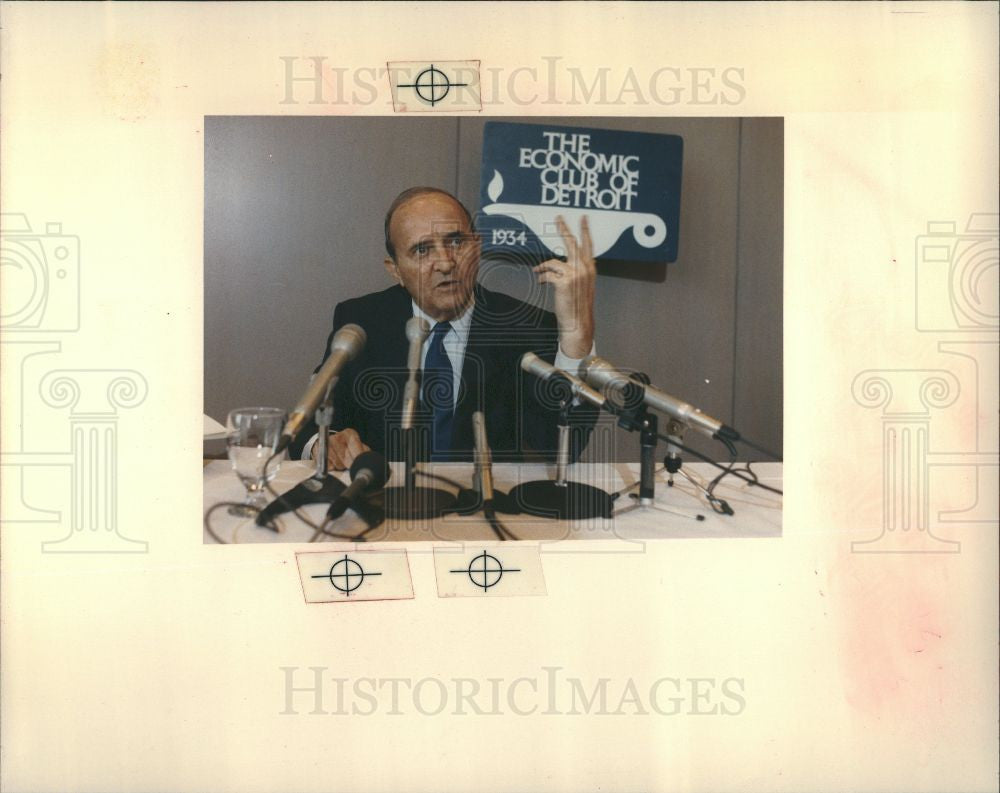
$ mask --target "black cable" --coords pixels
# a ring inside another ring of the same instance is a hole
[[[284,504],[283,494],[279,494],[271,485],[267,477],[267,470],[270,465],[284,450],[273,453],[264,464],[263,471],[264,482],[266,490],[273,496],[275,500],[282,500]],[[317,532],[321,531],[321,527],[312,522],[298,507],[292,509],[293,514],[315,531]],[[274,520],[278,520],[277,514]],[[323,533],[329,534],[329,532],[323,531]]]
[[[484,515],[495,535],[502,541],[509,540],[517,541],[518,538],[508,529],[504,525],[496,516],[493,509],[488,510],[484,509]],[[440,474],[415,469],[413,473],[445,483],[459,490],[463,490],[464,486],[456,481]]]
[[[242,507],[247,506],[241,502],[227,502],[218,502],[208,509],[204,517],[204,526],[209,535],[219,544],[231,544],[224,540],[215,532],[211,526],[210,517],[216,510],[222,507],[226,507],[237,506]]]
[[[714,512],[732,517],[736,514],[731,505],[725,500],[714,495],[714,488],[728,475],[734,474],[736,465],[737,451],[730,438],[721,434],[717,436],[727,448],[730,454],[730,461],[720,474],[704,489],[705,496]],[[757,482],[757,476],[750,471],[753,483]]]
[[[782,462],[782,456],[766,448],[752,442],[741,436],[740,438],[740,442],[749,447],[768,456],[777,461]]]
[[[321,534],[338,539],[354,541],[364,541],[363,535],[375,528],[370,526],[365,529],[356,535],[348,535],[330,531],[326,528],[327,524],[333,522],[328,517],[316,530],[308,542],[315,542]]]
[[[440,481],[453,487],[457,490],[461,490],[465,489],[463,485],[454,480],[439,474],[425,471],[414,468],[414,473],[422,476]]]
[[[219,502],[211,507],[205,514],[204,519],[204,525],[207,532],[220,544],[230,544],[220,538],[211,527],[210,517],[217,508],[224,506],[234,506],[245,507],[252,509],[259,513],[260,510],[239,502]],[[274,453],[268,458],[263,467],[262,474],[264,481],[265,488],[275,497],[279,497],[270,485],[266,477],[267,468],[270,464],[280,452]]]
[[[495,534],[502,541],[507,540],[518,541],[518,538],[508,529],[504,525],[496,516],[496,514],[492,507],[488,508],[484,508],[484,515],[489,523]]]
[[[492,512],[492,510],[484,510],[484,515],[492,530],[497,539],[503,541],[507,540],[505,532]]]
[[[735,514],[730,504],[726,500],[715,496],[714,491],[715,487],[728,475],[734,474],[736,462],[733,458],[726,469],[708,484],[704,489],[705,495],[713,509],[718,514],[723,514],[731,516]],[[754,478],[753,480],[756,484],[756,476],[748,467],[748,470]]]
[[[710,458],[680,443],[673,438],[658,432],[656,437],[718,468],[728,474],[735,476],[749,484],[779,495],[784,495],[782,490],[760,483],[753,473],[753,480],[742,476],[736,471],[732,470],[732,463],[728,469]],[[781,456],[740,436],[738,440],[750,447],[771,457],[776,460],[781,461]],[[712,436],[725,445],[734,461],[737,455],[737,451],[731,438],[722,433]],[[603,408],[612,415],[621,415],[623,411],[615,408],[610,401],[605,401]]]
[[[714,488],[728,475],[735,475],[735,468],[736,462],[732,461],[728,469],[712,480],[706,488],[706,493],[710,499],[714,499]],[[751,463],[746,463],[746,470],[753,479],[753,484],[759,486],[757,477],[750,467]]]
[[[204,516],[204,526],[209,535],[220,544],[229,544],[214,531],[211,525],[210,518],[216,509],[223,506],[236,506],[245,507],[246,505],[240,502],[219,502],[211,507]],[[313,538],[308,541],[313,542],[321,533],[326,535],[343,539],[354,539],[349,535],[340,535],[328,531],[314,523],[296,507],[293,512],[296,516],[314,530]],[[267,459],[263,467],[262,473],[265,489],[276,499],[281,499],[282,495],[273,488],[267,477],[267,471],[272,462],[284,451],[280,452],[275,452]],[[275,521],[280,519],[275,515]]]
[[[756,474],[753,479],[742,476],[740,472],[732,470],[732,462],[728,468],[691,448],[680,443],[676,440],[665,435],[658,433],[658,437],[662,440],[680,449],[686,453],[694,456],[712,465],[726,473],[744,481],[748,484],[782,496],[784,492],[779,489],[763,484],[756,480]]]

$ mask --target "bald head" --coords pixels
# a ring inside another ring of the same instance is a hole
[[[387,253],[395,262],[396,258],[396,250],[391,236],[390,227],[393,216],[398,209],[410,201],[421,196],[432,194],[442,195],[454,201],[465,215],[469,227],[472,228],[472,218],[467,208],[452,194],[442,189],[429,186],[415,186],[402,191],[391,203],[386,213],[384,223],[384,240]]]
[[[388,255],[384,262],[388,274],[402,285],[421,309],[436,321],[450,320],[461,315],[470,303],[479,267],[480,241],[472,226],[469,214],[465,207],[446,191],[429,188],[419,188],[400,194],[386,216],[386,244]]]

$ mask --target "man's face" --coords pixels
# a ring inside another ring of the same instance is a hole
[[[468,305],[477,275],[480,256],[480,241],[473,231],[462,208],[448,196],[437,193],[427,193],[416,196],[398,208],[392,215],[389,231],[395,254],[395,261],[387,257],[385,264],[389,273],[401,283],[422,310],[438,321],[450,320],[460,315]]]

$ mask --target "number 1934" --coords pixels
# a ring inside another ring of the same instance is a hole
[[[497,245],[526,245],[526,235],[524,231],[518,232],[512,229],[492,229],[492,244]]]

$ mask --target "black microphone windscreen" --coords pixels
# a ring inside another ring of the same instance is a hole
[[[374,451],[367,451],[356,457],[350,468],[350,475],[353,481],[360,471],[367,469],[372,472],[374,478],[367,489],[376,490],[382,488],[388,480],[391,474],[390,466],[384,456]]]

